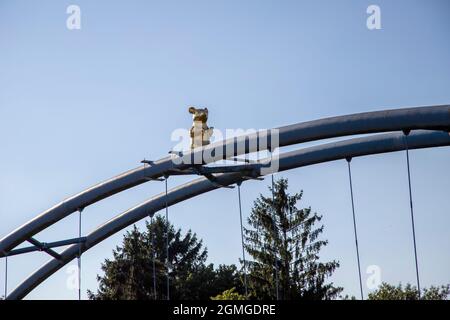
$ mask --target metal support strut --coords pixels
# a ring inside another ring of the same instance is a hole
[[[151,237],[152,260],[153,286],[154,300],[157,300],[156,277],[156,272],[155,251],[155,240],[154,236],[155,232],[152,232]],[[140,162],[144,164],[145,165],[152,166],[154,165],[154,161],[144,159]],[[153,226],[153,219],[154,213],[150,213],[152,214],[149,214],[150,219],[150,223],[151,229]],[[158,178],[156,179],[148,179],[151,180],[162,181],[164,180]],[[167,181],[166,183],[166,198],[167,196]],[[166,210],[167,208],[167,198],[166,200]],[[167,219],[167,214],[166,217]]]
[[[415,263],[416,273],[417,287],[419,299],[421,298],[420,280],[419,275],[418,260],[416,242],[415,229],[414,216],[413,203],[412,192],[411,181],[410,166],[409,153],[408,140],[408,136],[410,132],[409,130],[405,130],[404,133],[405,138],[406,154],[407,165],[408,181],[410,204],[411,223],[412,227],[413,245],[414,249]]]
[[[4,299],[6,300],[8,288],[7,286],[8,282],[8,257],[6,254],[5,259],[5,277],[4,294]]]
[[[169,265],[169,220],[168,199],[168,176],[166,176],[165,179],[165,203],[166,223],[166,261],[167,291],[167,300],[170,300],[170,286]]]
[[[82,247],[82,242],[79,242],[78,247],[78,292],[78,300],[81,300],[81,263]],[[82,213],[83,209],[82,208],[77,211],[79,211],[79,215],[78,234],[80,239],[81,239],[82,227]]]
[[[156,281],[156,272],[155,253],[155,249],[154,232],[152,232],[151,237],[152,256],[153,272],[153,284],[154,296],[154,300],[158,299],[157,298]],[[153,228],[153,213],[150,217],[150,224]]]
[[[47,253],[58,260],[62,259],[60,255],[51,249],[52,248],[65,246],[73,244],[77,244],[81,242],[85,242],[87,238],[85,237],[80,238],[75,238],[64,240],[52,242],[40,242],[33,238],[28,239],[27,241],[34,245],[32,246],[26,247],[12,250],[8,252],[8,256],[18,255],[31,252],[41,251]]]
[[[361,300],[364,300],[362,281],[360,262],[359,250],[357,232],[354,201],[353,186],[352,182],[351,163],[352,158],[346,158],[348,166],[348,171],[350,190],[352,208],[353,220],[354,234],[356,250],[357,260],[359,278],[360,292],[361,296]]]
[[[238,200],[239,204],[240,224],[241,237],[242,247],[243,264],[244,274],[244,281],[245,295],[247,299],[248,297],[247,274],[246,263],[245,249],[244,242],[243,223],[242,214],[241,195],[241,191],[240,187],[242,182],[238,182],[240,183],[237,183],[238,187]]]

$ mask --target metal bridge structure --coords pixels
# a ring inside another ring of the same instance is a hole
[[[14,300],[23,298],[44,281],[72,260],[80,257],[83,253],[109,237],[138,221],[152,216],[159,211],[199,195],[224,187],[231,187],[250,179],[260,179],[265,175],[326,162],[341,160],[348,161],[350,174],[350,162],[352,158],[406,150],[407,154],[409,177],[409,161],[408,150],[450,146],[450,105],[441,105],[385,110],[340,116],[299,123],[268,130],[263,130],[218,142],[181,153],[175,152],[159,160],[151,161],[143,161],[143,165],[95,185],[55,205],[0,239],[0,258],[7,258],[14,255],[35,251],[40,251],[51,256],[50,260],[26,278],[10,292],[5,292],[6,299]],[[166,179],[166,192],[154,196],[145,201],[117,215],[83,236],[80,234],[78,238],[46,243],[36,240],[35,235],[66,217],[78,212],[81,220],[81,212],[87,207],[123,191],[150,181],[162,181]],[[272,156],[256,161],[245,161],[241,164],[214,166],[217,161],[227,160],[267,149]],[[167,190],[167,178],[172,175],[199,175],[196,179]],[[331,138],[342,138],[337,141],[324,143],[308,147],[300,147],[292,151],[275,153],[274,149]],[[59,253],[52,248],[69,246]],[[16,248],[26,242],[30,243],[29,247]],[[196,164],[195,159],[202,159],[201,164]],[[411,199],[411,216],[413,216],[412,197]],[[418,279],[417,256],[416,252],[416,270]],[[270,165],[277,161],[277,168]]]

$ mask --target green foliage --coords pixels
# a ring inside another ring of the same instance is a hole
[[[151,224],[147,224],[147,232],[141,232],[135,227],[124,235],[123,243],[114,250],[112,259],[106,259],[102,265],[103,276],[97,276],[99,287],[97,293],[88,292],[89,299],[108,300],[135,300],[166,299],[166,229],[167,225],[165,219],[157,216]],[[182,299],[187,300],[206,299],[234,286],[238,288],[242,287],[236,266],[221,266],[215,271],[213,264],[205,265],[207,257],[207,249],[203,248],[202,241],[197,239],[197,235],[189,230],[183,237],[180,229],[176,230],[169,223],[169,260],[170,290],[172,299]],[[153,255],[155,255],[156,295],[153,286]]]
[[[245,230],[245,249],[254,260],[247,263],[250,294],[254,299],[276,299],[275,270],[275,264],[278,269],[280,299],[286,300],[303,299],[318,300],[336,298],[343,289],[334,287],[332,283],[325,283],[339,265],[338,261],[324,262],[319,261],[319,252],[328,242],[319,238],[324,229],[323,225],[315,227],[322,217],[312,212],[310,208],[298,209],[295,204],[302,199],[302,192],[291,195],[287,193],[288,183],[287,179],[280,179],[274,185],[274,201],[271,196],[267,197],[262,195],[255,201],[248,222],[251,228]]]
[[[397,286],[391,285],[387,283],[382,283],[378,289],[368,295],[368,300],[419,300],[419,296],[417,288],[408,283],[403,287],[401,283]],[[450,295],[450,285],[446,285],[439,287],[432,286],[428,288],[424,288],[421,295],[420,300],[447,300]]]
[[[230,288],[232,289],[227,290],[216,296],[211,298],[211,300],[246,300],[245,296],[240,294],[234,290],[236,290],[236,288]]]

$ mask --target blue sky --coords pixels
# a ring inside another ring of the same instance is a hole
[[[39,2],[0,0],[0,237],[65,198],[139,164],[144,157],[155,159],[165,156],[174,143],[169,139],[173,130],[191,126],[187,105],[207,106],[210,112],[210,124],[219,129],[236,128],[268,128],[330,116],[389,108],[450,103],[450,21],[448,0],[346,1],[44,1]],[[357,159],[352,162],[363,277],[368,266],[379,265],[383,282],[415,282],[415,274],[409,214],[405,154],[401,152]],[[411,151],[412,172],[421,281],[426,286],[450,282],[450,238],[449,231],[450,148]],[[289,179],[292,192],[304,189],[303,204],[322,214],[329,246],[322,252],[322,259],[338,259],[342,265],[331,279],[351,295],[359,294],[347,174],[345,160],[282,173]],[[200,196],[170,209],[171,222],[185,230],[190,228],[203,238],[209,250],[209,261],[216,263],[237,263],[240,255],[239,219],[236,190],[225,189]],[[163,183],[151,182],[86,208],[83,228],[87,233],[109,218],[163,190]],[[100,264],[120,241],[124,233],[120,232],[83,255],[83,289],[95,290]],[[31,293],[27,298],[76,299],[77,292],[66,288],[67,268],[63,268]],[[49,259],[42,252],[10,258],[9,288],[15,287],[22,279]],[[77,236],[77,218],[74,214],[36,237],[44,242]],[[263,182],[246,182],[242,188],[244,214],[248,215],[252,202],[270,184],[267,179]],[[366,26],[367,8],[371,3],[381,7],[382,30],[369,31]],[[66,9],[71,3],[81,7],[81,30],[68,30]],[[169,187],[181,183],[186,179],[170,178]],[[4,280],[1,276],[0,285],[2,291]]]

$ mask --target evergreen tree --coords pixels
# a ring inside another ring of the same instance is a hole
[[[420,298],[417,288],[408,283],[403,287],[401,283],[397,286],[391,285],[387,283],[383,283],[373,292],[369,293],[368,298],[370,300],[447,300],[450,296],[450,285],[444,285],[439,287],[433,286],[423,289]]]
[[[274,182],[274,198],[261,195],[254,203],[248,222],[251,228],[245,228],[245,249],[254,260],[248,262],[248,271],[249,287],[252,297],[258,299],[276,299],[276,276],[279,280],[279,298],[284,300],[305,299],[315,300],[336,298],[343,289],[334,287],[332,283],[326,283],[327,278],[331,276],[339,265],[338,261],[324,262],[319,261],[319,252],[328,242],[319,238],[324,229],[323,225],[318,227],[315,226],[323,217],[311,212],[311,208],[298,209],[296,205],[302,198],[303,192],[292,195],[287,193],[289,183],[285,178]]]
[[[236,289],[234,288],[230,288],[232,289],[227,290],[216,296],[211,298],[211,300],[246,300],[246,298],[245,296],[240,294],[235,291]]]
[[[166,234],[167,222],[161,217],[156,217],[151,224],[146,225],[147,232],[141,232],[135,227],[124,235],[123,243],[114,250],[112,259],[106,259],[102,265],[103,276],[98,275],[99,288],[96,293],[88,291],[89,299],[108,300],[133,300],[166,299],[167,290],[166,265]],[[239,274],[235,265],[228,266],[220,265],[216,271],[213,265],[204,265],[207,258],[207,249],[203,247],[202,241],[197,239],[197,235],[189,230],[183,237],[180,229],[177,230],[169,223],[169,255],[170,295],[171,299],[196,300],[205,300],[233,287],[242,288]],[[153,260],[155,262],[156,296],[154,291]]]

